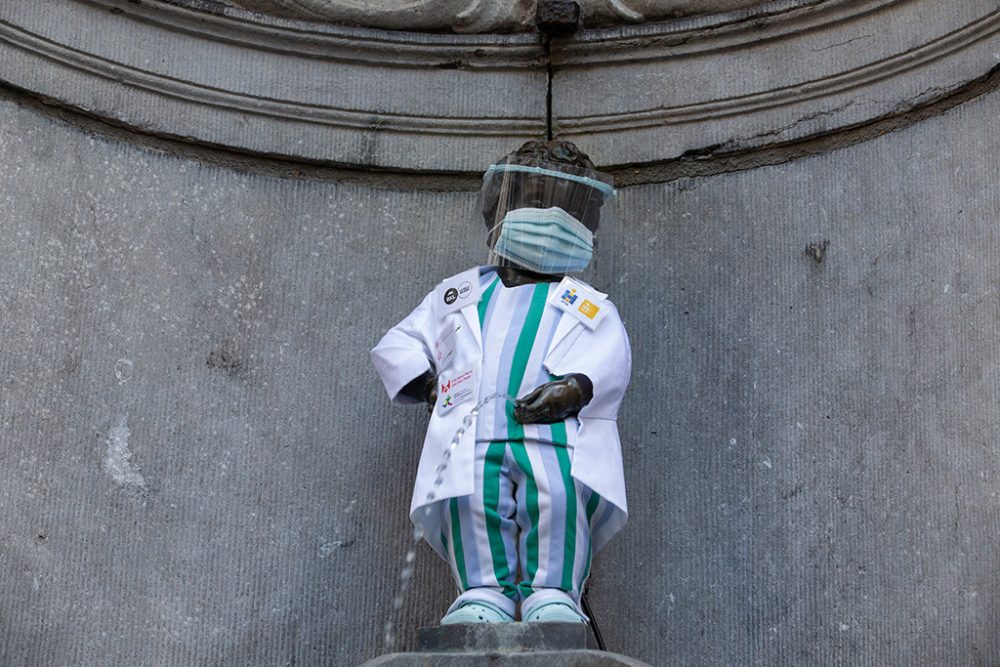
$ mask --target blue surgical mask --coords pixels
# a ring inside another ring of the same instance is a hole
[[[553,207],[544,209],[534,208],[524,208],[508,211],[502,222],[499,235],[493,249],[495,254],[529,270],[547,274],[561,274],[581,271],[587,267],[593,255],[593,233],[581,222],[560,208]]]

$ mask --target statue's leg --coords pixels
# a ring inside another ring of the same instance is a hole
[[[519,547],[521,570],[516,584],[521,598],[521,620],[586,621],[586,616],[580,607],[580,596],[590,570],[591,556],[591,525],[601,505],[601,498],[571,477],[571,450],[565,446],[529,441],[522,444],[511,444],[517,467],[515,479],[518,508],[517,520],[521,528]],[[534,610],[560,605],[540,615]]]
[[[472,495],[450,499],[442,504],[443,541],[453,575],[460,594],[442,620],[442,624],[512,621],[515,613],[517,592],[515,581],[517,566],[517,526],[513,518],[516,509],[513,486],[507,461],[507,442],[480,442],[476,444],[475,465],[475,491]]]

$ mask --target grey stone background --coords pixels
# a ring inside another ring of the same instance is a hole
[[[408,539],[406,512],[425,416],[420,409],[390,408],[366,356],[368,348],[442,277],[482,259],[480,229],[469,222],[474,196],[272,176],[214,166],[90,133],[6,97],[0,101],[0,583],[0,665],[354,665],[383,652],[382,635]],[[620,305],[635,351],[633,383],[621,416],[632,521],[596,560],[591,599],[610,648],[657,665],[994,665],[1000,663],[998,595],[998,300],[996,167],[999,99],[995,92],[909,128],[845,149],[775,167],[621,190],[618,232],[603,239],[597,280]],[[421,546],[413,586],[397,619],[402,647],[414,646],[416,627],[436,622],[453,595],[446,568]],[[830,241],[822,264],[806,256],[807,243]]]

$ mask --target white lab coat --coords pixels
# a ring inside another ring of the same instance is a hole
[[[440,513],[420,511],[431,502],[474,493],[474,457],[476,425],[474,420],[465,430],[443,475],[442,485],[435,490],[436,468],[464,419],[478,401],[482,366],[481,331],[478,314],[480,276],[492,267],[476,267],[442,281],[403,321],[388,331],[371,351],[372,360],[393,403],[415,402],[398,392],[408,383],[429,369],[437,372],[441,383],[472,370],[476,389],[475,398],[444,412],[438,404],[430,417],[417,473],[410,509],[411,520],[421,527],[430,544],[439,550]],[[609,312],[593,331],[572,315],[563,314],[544,358],[545,370],[556,376],[582,372],[593,381],[594,397],[578,414],[579,427],[572,455],[571,475],[611,504],[611,516],[598,522],[599,529],[592,536],[593,551],[599,550],[624,524],[628,517],[620,440],[616,422],[618,411],[630,378],[631,352],[626,332],[615,307],[608,301]],[[444,369],[433,367],[435,344],[448,332],[453,330],[454,352]]]

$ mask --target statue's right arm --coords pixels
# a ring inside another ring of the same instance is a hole
[[[417,402],[425,402],[428,406],[428,410],[432,410],[437,398],[437,379],[435,374],[430,369],[411,381],[400,390],[400,394],[410,398]]]
[[[433,359],[429,345],[427,331],[431,324],[433,291],[405,318],[386,333],[371,351],[371,359],[382,381],[388,395],[393,402],[406,404],[426,401],[416,390],[428,386],[427,375],[434,377]],[[436,382],[431,388],[436,388]]]

